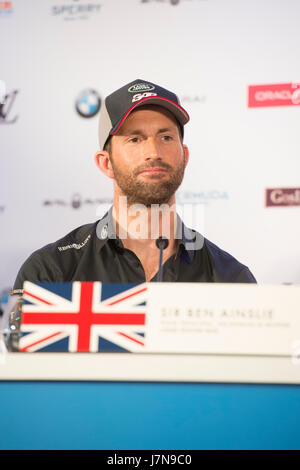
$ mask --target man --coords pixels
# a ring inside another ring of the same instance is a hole
[[[162,272],[162,280],[168,282],[257,282],[248,268],[195,231],[187,228],[176,213],[175,193],[182,181],[189,156],[188,147],[183,144],[183,126],[190,120],[187,112],[182,108],[176,95],[160,86],[147,81],[137,79],[114,92],[106,98],[100,114],[99,131],[100,148],[95,157],[98,168],[113,181],[114,197],[112,209],[99,221],[79,227],[61,239],[34,252],[21,267],[14,285],[14,293],[21,293],[24,280],[47,282],[93,281],[130,283],[156,281]],[[160,237],[166,241],[164,249],[158,249],[157,241]],[[159,256],[163,268],[159,270]]]

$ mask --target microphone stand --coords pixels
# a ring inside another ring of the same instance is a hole
[[[163,250],[167,248],[169,244],[169,240],[165,237],[161,236],[156,239],[156,245],[159,250],[160,250],[159,263],[158,277],[157,281],[160,282],[162,282],[163,267],[162,263],[163,257]]]

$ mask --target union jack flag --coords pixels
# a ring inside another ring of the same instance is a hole
[[[119,351],[128,352],[136,352],[143,351],[145,344],[145,332],[147,293],[147,284],[107,284],[99,282],[43,283],[34,283],[27,281],[24,283],[22,315],[21,322],[21,335],[19,343],[19,351],[26,352],[42,351],[97,352]]]

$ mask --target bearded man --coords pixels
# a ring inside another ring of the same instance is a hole
[[[137,79],[108,95],[101,110],[99,125],[99,139],[100,149],[95,156],[97,167],[108,177],[112,179],[114,192],[113,206],[100,221],[77,228],[59,240],[36,251],[25,261],[16,278],[13,293],[22,294],[23,281],[46,282],[94,281],[126,283],[150,282],[160,280],[168,282],[227,282],[256,283],[255,279],[249,269],[196,231],[188,228],[176,213],[175,193],[182,181],[189,156],[188,148],[183,142],[184,126],[189,120],[188,114],[181,106],[178,98],[173,92],[148,81]],[[158,248],[157,239],[167,241],[163,250]],[[159,255],[162,274],[159,278]]]

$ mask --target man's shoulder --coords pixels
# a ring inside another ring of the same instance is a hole
[[[64,236],[55,241],[44,246],[36,250],[32,253],[31,257],[47,256],[48,254],[52,255],[55,253],[76,253],[89,243],[92,237],[95,233],[98,221],[96,222],[82,225],[76,228],[69,232]]]
[[[205,237],[204,243],[211,265],[214,277],[216,278],[216,282],[256,282],[255,278],[247,266],[240,262],[235,257],[206,238]]]
[[[96,233],[97,222],[87,224],[77,227],[56,241],[48,244],[36,250],[25,260],[20,269],[14,284],[13,293],[21,293],[24,281],[27,280],[34,282],[63,282],[71,276],[71,272],[78,263],[83,252],[91,246],[92,240]]]
[[[230,261],[234,263],[238,263],[239,265],[243,266],[235,257],[223,249],[221,248],[210,240],[206,238],[205,237],[204,242],[205,244],[210,253],[215,257],[216,257],[225,262],[226,262]]]

